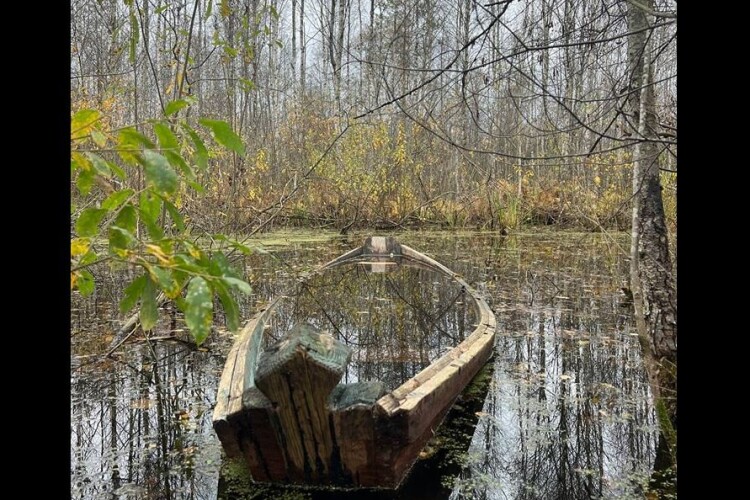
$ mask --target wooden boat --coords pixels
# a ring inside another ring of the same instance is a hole
[[[402,318],[398,337],[379,337],[365,344],[365,335],[343,329],[330,333],[320,326],[330,319],[331,297],[315,298],[323,318],[317,325],[285,316],[280,311],[296,309],[306,312],[303,299],[279,296],[247,323],[230,351],[219,386],[212,424],[228,457],[244,457],[254,481],[397,489],[460,392],[492,355],[496,325],[495,317],[485,301],[459,275],[427,256],[388,237],[370,237],[363,245],[324,265],[311,275],[327,286],[325,279],[335,269],[367,269],[367,273],[385,273],[393,268],[409,267],[442,276],[459,290],[454,296],[455,318],[441,324],[433,318],[439,315]],[[398,346],[386,353],[401,358],[395,362],[400,373],[412,374],[406,367],[419,371],[392,390],[381,380],[366,380],[368,373],[389,360],[373,361],[366,356],[357,355],[357,374],[346,370],[353,352],[367,344],[368,353],[390,343]],[[429,363],[430,352],[444,352],[433,348],[436,343],[432,337],[425,341],[404,340],[410,331],[435,329],[447,331],[446,323],[461,324],[466,310],[470,311],[473,329],[465,335],[459,327],[458,343]],[[284,335],[262,348],[272,323],[280,323]],[[370,323],[381,323],[385,315],[376,306],[369,311],[362,311]],[[426,307],[412,297],[426,295],[418,290],[403,299],[421,310]],[[431,293],[438,294],[452,288],[435,279]],[[401,297],[404,287],[389,279],[387,287]],[[353,291],[345,289],[338,301],[354,300]],[[421,363],[411,361],[410,351],[419,351]],[[308,289],[311,276],[300,284]],[[339,384],[342,375],[352,383]],[[273,318],[282,315],[287,323]],[[371,304],[377,300],[363,297]]]

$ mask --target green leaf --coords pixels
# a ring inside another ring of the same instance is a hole
[[[139,317],[143,331],[150,331],[156,324],[158,320],[158,307],[156,299],[156,288],[153,282],[150,278],[147,278],[144,284],[141,295],[141,307]]]
[[[163,229],[159,224],[144,217],[141,211],[142,216],[142,220],[145,226],[147,231],[150,238],[154,240],[159,240],[164,237],[164,233]]]
[[[239,78],[238,80],[241,85],[242,88],[245,92],[249,92],[255,89],[255,84],[251,80],[243,78]]]
[[[91,132],[91,136],[94,142],[98,147],[103,148],[106,146],[107,142],[107,137],[103,133],[98,130],[92,130]]]
[[[155,146],[149,139],[141,134],[133,127],[129,127],[121,130],[118,136],[118,142],[117,147],[119,156],[127,163],[133,165],[137,164],[139,160],[139,153],[143,147],[154,149]]]
[[[87,196],[92,188],[96,175],[93,171],[84,169],[80,171],[76,180],[76,186],[79,192],[83,196]]]
[[[130,203],[128,203],[124,206],[123,206],[112,224],[134,234],[136,232],[137,220],[137,213],[135,207]]]
[[[109,229],[109,247],[111,252],[120,255],[126,255],[126,252],[121,251],[131,247],[136,240],[135,236],[131,232],[126,229],[112,225]]]
[[[102,208],[111,211],[116,209],[135,192],[131,189],[125,189],[121,191],[117,191],[113,193],[102,202]]]
[[[208,164],[208,152],[203,142],[196,132],[192,129],[186,126],[187,132],[193,142],[195,146],[194,159],[196,164],[202,171],[206,169]]]
[[[125,288],[123,297],[119,304],[119,309],[121,313],[126,313],[134,307],[142,293],[147,280],[148,280],[148,276],[145,274],[137,278],[129,285]]]
[[[108,167],[112,170],[119,179],[124,180],[126,177],[124,170],[114,163],[112,162],[106,162]]]
[[[188,252],[193,259],[195,259],[196,264],[200,266],[207,267],[210,265],[209,259],[204,251],[199,247],[195,245],[188,241],[184,241],[183,243]]]
[[[179,232],[183,232],[185,229],[184,221],[178,210],[172,203],[167,200],[163,200],[167,211],[176,227]]]
[[[89,159],[94,168],[98,174],[108,178],[111,177],[111,172],[108,163],[104,159],[97,155],[92,153],[87,153],[86,155]]]
[[[150,149],[154,149],[156,146],[149,138],[139,132],[133,126],[124,128],[120,131],[119,138],[120,145],[128,145]]]
[[[104,217],[109,212],[105,209],[87,208],[81,214],[75,224],[76,231],[80,237],[90,237],[98,234],[98,226]]]
[[[245,148],[243,143],[239,136],[233,132],[229,124],[224,121],[218,120],[202,119],[198,122],[211,130],[214,138],[218,143],[235,152],[244,158],[245,155]]]
[[[96,252],[95,253],[92,249],[88,249],[90,250],[79,260],[78,264],[81,265],[87,265],[97,260],[98,256]]]
[[[177,284],[180,288],[181,292],[188,280],[192,275],[174,267],[173,271],[173,275]],[[178,295],[174,300],[182,300],[182,298]]]
[[[194,179],[195,175],[193,171],[190,167],[181,156],[173,151],[164,151],[164,155],[172,166],[179,168],[188,179]]]
[[[157,246],[165,255],[171,256],[174,252],[175,240],[171,239],[164,238],[157,242],[153,242],[153,245]]]
[[[205,340],[210,332],[213,316],[213,303],[210,289],[205,279],[201,277],[193,277],[190,282],[185,300],[186,309],[185,312],[185,321],[197,345],[201,345]]]
[[[149,235],[153,240],[158,240],[164,237],[164,233],[163,228],[156,223],[145,219],[143,219],[144,224]]]
[[[160,214],[162,202],[162,198],[150,191],[143,191],[139,198],[139,207],[142,218],[154,223],[156,222]]]
[[[180,110],[190,105],[185,99],[179,99],[174,101],[169,102],[165,107],[165,115],[170,116],[176,113]]]
[[[158,223],[158,219],[160,214],[162,203],[162,198],[148,191],[144,191],[140,196],[140,202],[139,207],[142,221],[144,224],[151,238],[157,240],[163,238],[163,229]]]
[[[225,285],[219,281],[215,281],[214,286],[215,290],[218,295],[223,307],[226,317],[226,323],[229,330],[235,332],[239,329],[240,323],[240,317],[238,304]]]
[[[252,253],[252,249],[249,247],[237,241],[222,234],[213,234],[212,237],[217,240],[222,241],[226,241],[229,245],[238,250],[245,255],[248,255]]]
[[[188,180],[187,182],[189,186],[191,186],[195,191],[199,193],[203,193],[206,189],[201,185],[194,181]]]
[[[170,298],[174,298],[180,294],[181,289],[174,278],[172,271],[158,266],[146,266],[151,276],[165,293]]]
[[[84,171],[94,171],[94,168],[90,161],[84,154],[77,152],[71,152],[71,160],[75,163],[78,168]]]
[[[237,55],[238,54],[238,50],[228,45],[224,45],[223,48],[224,52],[230,59],[234,59]]]
[[[194,174],[192,170],[187,164],[179,152],[179,141],[168,125],[162,122],[159,122],[154,125],[154,130],[159,140],[164,155],[171,165],[178,168],[190,179],[194,178]]]
[[[209,0],[208,3],[205,16],[207,18],[211,15],[212,11],[212,4],[213,4],[212,0]]]
[[[154,124],[154,131],[159,141],[159,143],[162,149],[177,149],[179,145],[177,138],[172,131],[168,125],[162,122],[158,122]]]
[[[243,280],[237,278],[226,276],[220,278],[229,285],[238,288],[242,292],[248,295],[252,294],[252,288],[248,283]]]
[[[232,267],[229,261],[222,252],[218,252],[212,256],[209,266],[209,273],[214,276],[228,276],[236,278],[239,278],[240,274]]]
[[[245,255],[249,255],[252,253],[252,249],[249,247],[239,242],[234,240],[228,239],[228,243],[233,247],[238,250],[243,254]]]
[[[205,269],[201,266],[196,263],[195,259],[187,255],[183,254],[178,254],[174,256],[174,262],[178,269],[190,273],[204,273]]]
[[[82,296],[86,297],[90,295],[94,292],[95,288],[95,283],[93,275],[87,270],[83,270],[78,272],[76,283],[78,289]]]
[[[78,130],[82,128],[91,124],[99,119],[101,115],[100,111],[93,109],[82,109],[77,112],[73,117],[71,121],[71,132],[74,133]]]
[[[153,151],[146,150],[141,157],[147,180],[158,192],[171,194],[175,192],[179,183],[179,178],[177,174],[171,167],[165,157]]]

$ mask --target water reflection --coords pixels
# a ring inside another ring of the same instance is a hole
[[[628,308],[623,308],[619,290],[627,275],[627,265],[618,247],[627,248],[627,238],[609,235],[552,233],[548,231],[501,238],[485,234],[403,233],[399,240],[458,271],[470,285],[482,291],[497,315],[498,327],[492,380],[484,405],[475,412],[478,419],[461,472],[444,471],[442,497],[524,499],[638,497],[638,483],[646,480],[655,453],[655,423]],[[204,353],[179,342],[130,342],[117,352],[120,359],[86,365],[92,354],[106,352],[122,286],[115,274],[99,283],[94,297],[84,301],[74,295],[71,315],[73,366],[71,377],[71,493],[74,498],[217,498],[221,449],[210,422],[219,377],[232,339],[218,324]],[[401,337],[406,338],[407,324],[421,332],[430,330],[420,317],[438,317],[438,335],[419,344],[410,341],[398,376],[408,378],[437,355],[474,327],[470,309],[458,307],[441,317],[440,304],[454,302],[456,290],[417,273],[416,278],[392,273],[368,276],[368,288],[348,284],[334,302],[349,304],[328,319],[319,305],[303,294],[277,315],[270,336],[296,321],[295,314],[314,316],[319,326],[337,332],[356,347],[349,379],[381,377],[393,368],[382,364],[383,357],[401,351],[399,335],[383,340],[375,327],[383,318],[375,307],[391,308],[401,300],[418,304],[431,314],[405,316]],[[363,242],[364,236],[354,234],[349,242],[293,245],[267,254],[252,254],[245,263],[255,294],[241,307],[246,318],[277,293],[298,288],[297,276]],[[178,316],[174,326],[166,318],[155,335],[164,336],[185,328]],[[343,269],[337,278],[346,284],[347,273],[366,273],[356,268]],[[327,287],[328,281],[311,283],[313,287]],[[400,328],[396,320],[389,327]]]
[[[194,351],[177,342],[132,345],[126,356],[74,372],[71,383],[71,497],[76,498],[211,498],[215,492],[221,449],[212,435],[211,414],[222,360],[205,352]]]
[[[633,335],[628,311],[623,309],[618,288],[622,274],[607,272],[622,265],[617,256],[617,248],[576,248],[574,239],[549,247],[541,246],[534,252],[518,252],[519,267],[505,260],[487,264],[486,272],[502,274],[507,279],[488,282],[499,327],[495,377],[472,440],[468,466],[456,480],[452,498],[522,499],[641,498],[640,488],[647,480],[655,448],[655,421],[649,398],[649,389],[641,366],[638,343]],[[491,293],[502,286],[503,293]]]
[[[277,341],[297,323],[307,322],[321,330],[327,331],[352,349],[352,357],[341,383],[350,383],[362,380],[381,380],[389,391],[398,387],[463,340],[474,330],[478,316],[475,303],[458,282],[446,275],[412,265],[392,263],[386,266],[373,268],[368,264],[349,264],[333,268],[299,283],[279,306],[268,325],[265,341],[269,344]]]

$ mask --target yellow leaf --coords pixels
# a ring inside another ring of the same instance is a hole
[[[87,171],[92,171],[94,168],[90,160],[85,156],[77,152],[73,152],[71,155],[73,160],[74,160],[80,169]]]
[[[599,176],[595,176],[594,181],[594,182],[597,186],[601,184],[601,180]]]
[[[77,274],[72,272],[71,275],[71,290],[73,290],[77,281]]]
[[[71,256],[77,256],[85,254],[88,250],[90,246],[90,238],[76,238],[71,241]]]
[[[147,252],[155,256],[161,263],[165,264],[169,264],[170,262],[169,258],[159,246],[152,244],[146,244]]]

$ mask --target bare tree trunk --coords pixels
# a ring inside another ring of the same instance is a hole
[[[300,40],[300,80],[301,94],[303,98],[306,90],[306,43],[304,23],[305,9],[305,0],[300,0],[299,34]]]
[[[292,10],[291,43],[291,55],[292,77],[292,81],[296,83],[296,67],[297,47],[297,43],[296,39],[297,35],[296,17],[297,5],[297,0],[292,0]]]
[[[677,407],[676,402],[676,354],[677,348],[676,295],[662,197],[658,162],[659,152],[658,144],[655,93],[653,81],[653,66],[646,55],[648,31],[630,35],[629,58],[633,75],[628,102],[638,125],[638,135],[644,140],[636,145],[634,163],[634,197],[633,242],[631,248],[631,286],[633,290],[637,326],[660,428],[660,435],[651,487],[658,494],[673,494],[676,490]],[[629,30],[633,32],[648,25],[647,13],[641,8],[630,2],[628,12]],[[645,9],[653,9],[651,0],[647,0]],[[634,107],[637,98],[638,107]]]
[[[336,109],[340,113],[342,109],[341,104],[341,87],[342,75],[343,53],[344,38],[347,21],[348,0],[339,0],[338,9],[338,17],[336,35],[334,57],[335,55],[334,74],[335,96]]]

